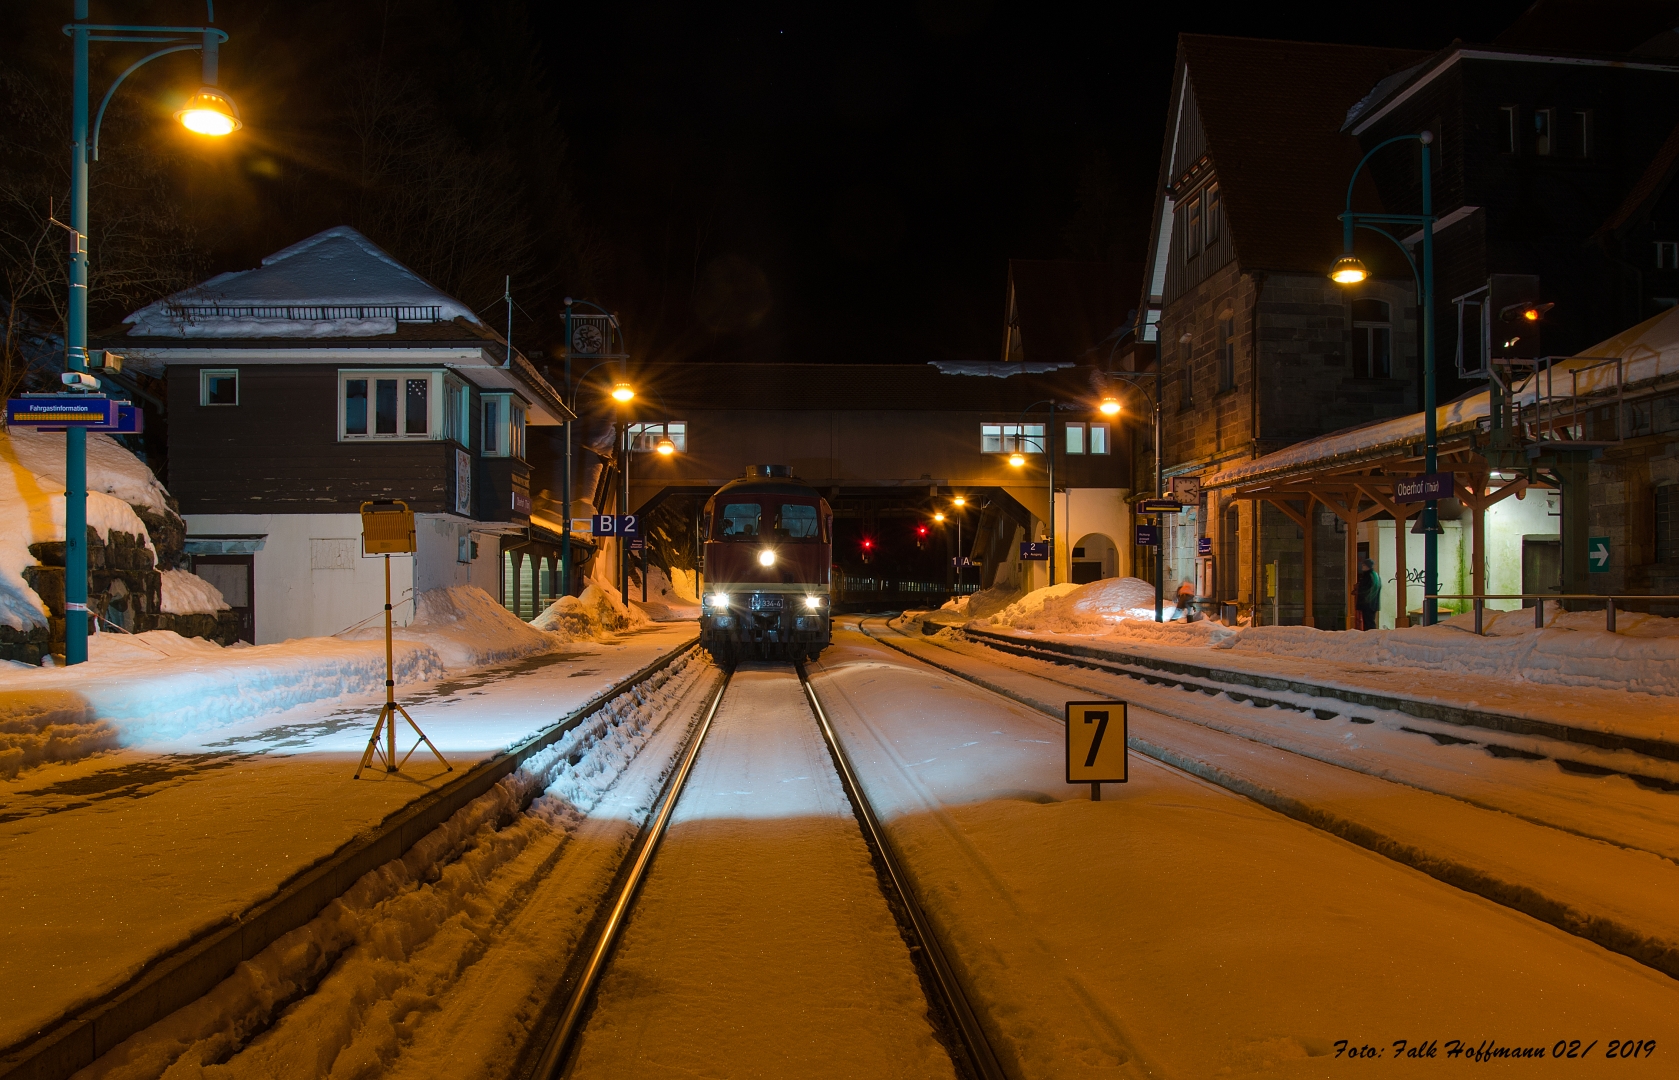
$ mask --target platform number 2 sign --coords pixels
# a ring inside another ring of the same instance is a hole
[[[1127,704],[1121,701],[1085,701],[1065,703],[1066,736],[1066,779],[1069,784],[1091,783],[1094,798],[1100,799],[1098,784],[1127,782],[1127,742],[1128,727]]]

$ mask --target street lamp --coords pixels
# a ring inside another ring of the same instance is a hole
[[[1150,403],[1154,424],[1154,453],[1156,469],[1155,499],[1165,498],[1164,487],[1162,449],[1162,419],[1160,401],[1162,381],[1160,360],[1157,356],[1155,376],[1155,392],[1152,396],[1141,382],[1142,373],[1118,371],[1108,371],[1108,377],[1125,380]],[[1163,622],[1163,589],[1164,537],[1162,532],[1155,560],[1156,622]],[[1119,402],[1115,398],[1105,397],[1101,406],[1102,412],[1108,412],[1109,402],[1114,403],[1113,414],[1120,412]]]
[[[1048,405],[1049,415],[1042,448],[1046,458],[1048,493],[1047,537],[1049,545],[1049,585],[1055,585],[1055,524],[1054,491],[1054,423],[1055,399],[1043,399],[1022,409],[1020,422],[1017,426],[1016,449],[1009,459],[1010,465],[1017,468],[1022,467],[1027,459],[1022,451],[1024,440],[1025,416],[1039,405]]]
[[[67,371],[73,374],[87,371],[88,217],[89,165],[98,158],[98,140],[104,112],[119,86],[135,70],[154,59],[177,52],[200,51],[202,55],[202,87],[175,116],[186,128],[202,135],[226,135],[242,126],[231,98],[217,88],[219,46],[229,35],[210,25],[196,27],[90,24],[88,0],[73,0],[74,21],[62,29],[72,39],[73,77],[69,287],[66,324]],[[68,665],[87,660],[88,606],[86,454],[86,429],[72,426],[66,431],[65,594],[65,655]],[[122,72],[105,94],[89,131],[89,47],[93,41],[162,44],[167,46],[145,56]],[[213,0],[206,0],[208,24],[214,21]]]
[[[1384,235],[1398,247],[1413,270],[1421,313],[1421,326],[1424,379],[1424,425],[1425,473],[1434,474],[1438,466],[1434,324],[1434,216],[1432,204],[1431,150],[1434,134],[1425,130],[1418,133],[1395,136],[1379,143],[1362,157],[1349,180],[1345,212],[1340,216],[1344,229],[1344,252],[1334,265],[1329,276],[1339,284],[1351,285],[1363,282],[1369,275],[1365,265],[1353,255],[1355,228],[1363,228]],[[1354,213],[1352,206],[1354,184],[1363,167],[1377,151],[1393,143],[1415,140],[1420,146],[1421,214]],[[1438,500],[1430,499],[1424,502],[1422,529],[1424,534],[1424,625],[1437,623],[1439,582],[1438,575]],[[1422,261],[1420,268],[1401,239],[1381,226],[1394,224],[1421,227]]]

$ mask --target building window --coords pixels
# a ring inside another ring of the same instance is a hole
[[[1571,134],[1573,144],[1572,148],[1574,156],[1581,159],[1591,158],[1593,149],[1592,143],[1593,133],[1592,114],[1590,110],[1575,110],[1572,115],[1573,127]]]
[[[1089,453],[1095,455],[1105,455],[1110,453],[1109,426],[1104,423],[1093,423],[1088,426],[1088,441]]]
[[[1190,335],[1184,334],[1184,340],[1180,340],[1180,360],[1181,364],[1180,377],[1181,385],[1179,407],[1185,409],[1192,407],[1194,403],[1193,363],[1192,342],[1188,339]]]
[[[1066,438],[1066,454],[1071,455],[1081,455],[1085,453],[1086,439],[1086,424],[1077,422],[1065,424]]]
[[[1657,563],[1668,564],[1679,563],[1679,485],[1661,485],[1654,488],[1655,504],[1655,558]]]
[[[1194,257],[1202,248],[1202,200],[1198,197],[1190,200],[1186,207],[1186,254]]]
[[[1222,313],[1218,323],[1218,356],[1219,388],[1220,392],[1233,389],[1236,381],[1235,366],[1236,338],[1233,314]]]
[[[433,392],[433,382],[441,378],[441,372],[367,372],[341,371],[340,376],[340,438],[345,439],[379,438],[392,439],[430,439],[442,426],[443,416],[433,414],[437,396]]]
[[[1221,193],[1218,183],[1211,183],[1206,189],[1204,197],[1203,226],[1206,242],[1209,246],[1219,239],[1221,232]]]
[[[1352,301],[1352,354],[1353,374],[1355,378],[1391,378],[1391,355],[1392,335],[1389,303],[1376,299],[1361,299]]]
[[[1655,249],[1655,266],[1657,270],[1674,269],[1679,269],[1679,241],[1655,241],[1654,245]]]
[[[488,457],[509,457],[523,459],[525,451],[525,436],[526,414],[524,403],[512,394],[483,394],[483,413],[484,433],[482,455]]]
[[[1016,423],[983,423],[982,428],[982,453],[1011,454],[1018,448],[1022,453],[1042,454],[1045,442],[1045,425],[1041,423],[1030,423],[1023,425]]]
[[[238,406],[238,371],[233,369],[225,370],[201,370],[200,399],[201,406]]]
[[[668,435],[677,452],[686,453],[688,448],[686,437],[686,423],[682,421],[631,423],[629,427],[632,450],[639,452],[654,452],[660,439]]]
[[[463,446],[470,447],[470,391],[463,381],[447,375],[444,379],[444,395],[442,423],[442,438],[454,441]]]
[[[1533,117],[1534,139],[1534,151],[1536,155],[1547,156],[1553,153],[1554,109],[1547,108],[1535,110]]]
[[[1513,105],[1500,107],[1498,138],[1500,152],[1507,154],[1515,154],[1519,152],[1519,144],[1518,135],[1519,107]]]

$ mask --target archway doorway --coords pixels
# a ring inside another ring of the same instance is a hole
[[[1080,538],[1073,546],[1071,554],[1071,581],[1077,585],[1116,576],[1118,571],[1118,548],[1111,538],[1099,533],[1090,533]]]

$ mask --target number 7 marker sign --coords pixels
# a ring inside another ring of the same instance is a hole
[[[1068,784],[1091,783],[1093,801],[1100,801],[1100,783],[1123,783],[1127,781],[1127,742],[1128,726],[1127,703],[1120,701],[1069,701],[1065,706],[1066,742],[1066,775]]]

